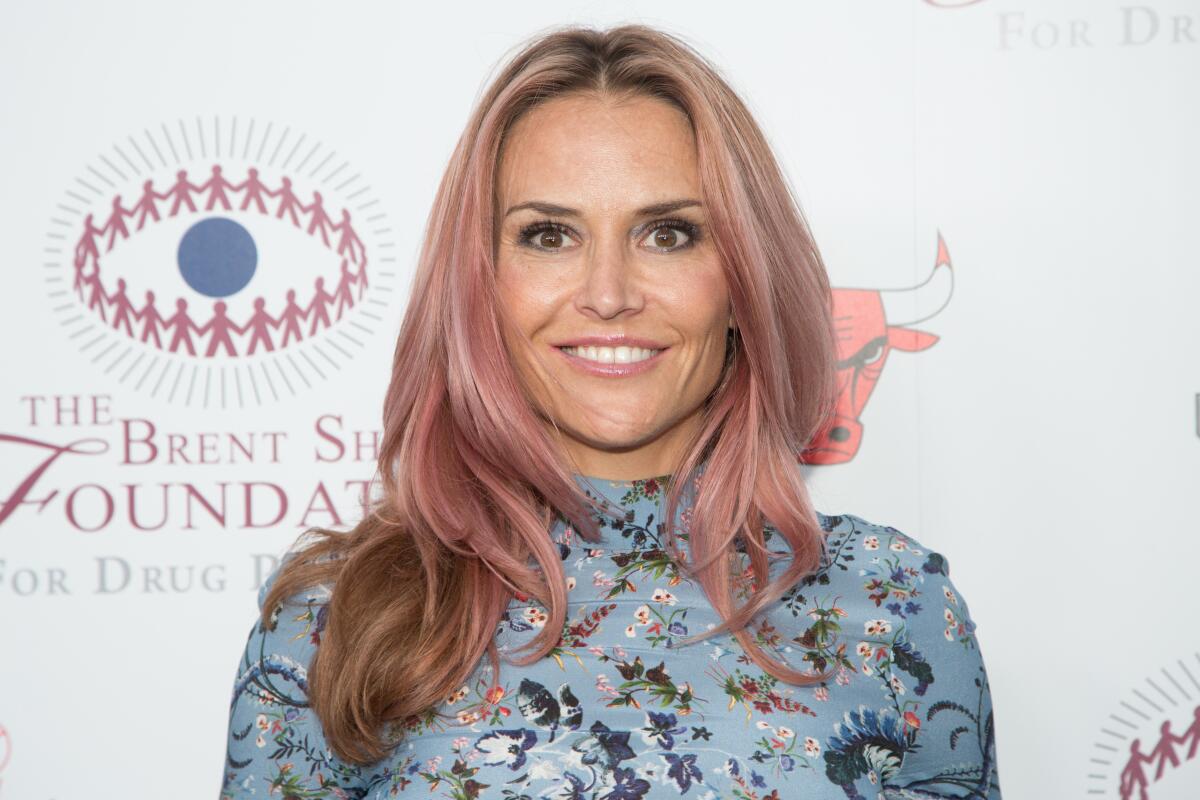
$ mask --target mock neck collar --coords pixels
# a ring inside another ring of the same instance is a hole
[[[571,473],[578,487],[593,498],[605,501],[612,508],[599,511],[607,520],[600,525],[601,542],[595,545],[588,544],[582,537],[564,532],[565,520],[560,517],[555,522],[554,539],[558,542],[576,543],[585,547],[595,546],[601,549],[645,549],[659,546],[658,531],[666,511],[666,498],[674,478],[671,473],[628,481]],[[696,499],[696,490],[709,462],[703,461],[696,470],[696,476],[682,492],[675,523],[687,527],[684,521]],[[814,508],[815,515],[821,527],[827,531],[840,517],[831,517]],[[782,537],[776,537],[774,541],[782,541]]]
[[[591,513],[593,519],[599,523],[600,541],[592,543],[565,526],[563,518],[556,519],[553,536],[556,542],[609,551],[645,550],[661,546],[659,527],[665,514],[666,499],[673,478],[670,474],[631,480],[612,479],[572,473],[578,487],[597,507]],[[695,498],[684,496],[677,514],[677,520],[687,513],[687,508]]]
[[[605,478],[574,473],[573,477],[580,488],[595,497],[599,497],[627,509],[643,501],[657,501],[665,495],[673,476],[669,473],[663,475],[631,480]]]

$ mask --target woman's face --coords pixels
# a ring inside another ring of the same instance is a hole
[[[643,96],[622,102],[575,94],[542,103],[528,112],[511,128],[500,157],[496,188],[496,271],[500,299],[514,323],[532,341],[532,349],[506,332],[507,346],[515,366],[543,418],[552,418],[563,433],[563,445],[582,474],[624,480],[667,474],[701,420],[703,402],[716,385],[724,363],[727,331],[734,325],[728,290],[701,199],[696,153],[688,119],[667,102]],[[633,363],[647,354],[638,350],[597,348],[570,355],[559,346],[587,337],[633,337],[659,352],[645,363]],[[619,363],[595,363],[607,356]]]

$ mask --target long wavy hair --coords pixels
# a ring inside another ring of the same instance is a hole
[[[277,606],[316,586],[330,586],[325,625],[308,672],[309,701],[334,752],[346,762],[367,764],[383,758],[402,738],[468,679],[485,654],[500,673],[494,634],[516,592],[540,601],[549,620],[514,665],[531,664],[558,644],[568,602],[559,552],[548,531],[557,513],[591,543],[601,535],[593,513],[606,511],[582,492],[565,451],[544,427],[507,353],[505,335],[520,336],[498,301],[494,273],[494,183],[505,132],[534,105],[573,92],[618,99],[646,95],[674,105],[690,119],[710,231],[723,263],[737,330],[731,330],[723,372],[704,404],[702,423],[667,482],[665,532],[683,575],[698,582],[724,623],[680,643],[680,647],[729,630],[763,671],[801,686],[821,679],[768,656],[746,629],[751,620],[819,566],[825,539],[798,466],[799,455],[834,409],[836,360],[828,275],[805,218],[759,126],[717,69],[680,38],[644,25],[627,24],[605,30],[563,25],[542,31],[505,63],[477,102],[436,192],[395,352],[383,413],[383,432],[377,477],[384,490],[348,532],[309,529],[283,561],[262,606],[262,623],[270,629]],[[674,525],[686,479],[703,472],[702,486],[692,499],[686,556],[676,544]],[[785,571],[771,583],[763,524],[779,532],[792,551]],[[739,549],[747,554],[752,575],[748,602],[737,606],[735,584],[751,577],[738,566]]]

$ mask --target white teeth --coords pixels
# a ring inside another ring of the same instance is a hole
[[[635,363],[648,359],[662,350],[623,346],[615,347],[603,347],[589,346],[575,347],[567,346],[560,348],[569,353],[585,359],[602,363]]]

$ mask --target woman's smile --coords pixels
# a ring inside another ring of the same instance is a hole
[[[653,350],[626,346],[612,347],[583,346],[579,347],[556,347],[566,358],[567,362],[583,372],[604,377],[623,377],[641,374],[651,370],[660,363],[668,348]]]

